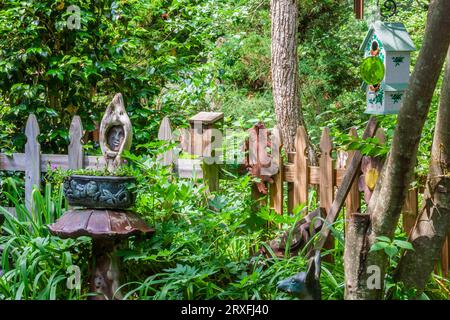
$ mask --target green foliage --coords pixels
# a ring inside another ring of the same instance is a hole
[[[396,239],[392,240],[387,237],[383,236],[380,236],[376,238],[378,241],[373,244],[369,252],[380,251],[378,250],[383,250],[387,256],[391,259],[392,259],[396,256],[399,251],[399,249],[410,250],[414,250],[412,244],[406,241]]]
[[[377,137],[363,139],[359,137],[355,137],[348,135],[344,133],[336,137],[338,140],[341,147],[346,150],[358,150],[364,155],[374,157],[385,157],[389,151],[389,145],[385,144],[381,144]]]
[[[185,89],[189,97],[186,108],[194,104],[194,87],[198,86],[202,96],[208,93],[205,87],[210,87],[214,78],[204,79],[211,69],[203,65],[209,50],[228,25],[239,19],[233,7],[235,1],[222,2],[217,0],[147,1],[136,0],[130,1],[103,0],[94,2],[81,0],[70,2],[80,9],[81,29],[69,29],[66,23],[71,16],[66,3],[46,0],[20,1],[2,2],[0,13],[0,34],[5,35],[0,41],[0,106],[8,112],[2,114],[2,133],[14,138],[13,144],[19,150],[23,148],[25,140],[20,130],[30,112],[35,113],[43,130],[40,138],[43,143],[44,150],[59,152],[66,149],[69,125],[73,114],[81,115],[85,129],[93,130],[95,121],[99,122],[106,106],[115,92],[122,92],[135,130],[135,141],[144,143],[154,137],[160,121],[165,114],[174,113]],[[172,88],[162,97],[158,95],[165,86]],[[200,75],[192,74],[198,68]],[[6,125],[9,121],[18,126]],[[172,120],[181,119],[179,114]],[[6,146],[10,151],[14,146]]]
[[[6,194],[15,205],[17,217],[10,214],[1,206],[0,211],[6,219],[1,229],[3,233],[0,237],[1,255],[1,268],[3,273],[0,277],[0,300],[13,299],[17,300],[36,299],[79,299],[83,296],[80,289],[70,289],[66,288],[67,271],[70,266],[79,265],[86,275],[88,253],[85,246],[89,244],[89,238],[83,238],[62,240],[49,234],[46,225],[53,222],[61,215],[63,207],[63,196],[60,190],[58,196],[54,197],[50,185],[46,185],[45,197],[37,190],[33,190],[34,209],[30,211],[24,206],[23,202],[19,201],[16,194]]]

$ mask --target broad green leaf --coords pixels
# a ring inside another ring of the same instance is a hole
[[[406,250],[413,250],[414,252],[414,248],[413,246],[410,242],[406,241],[398,240],[394,240],[393,243],[395,245]]]
[[[398,250],[398,248],[392,245],[389,245],[384,248],[385,253],[391,258],[392,258],[397,254]]]
[[[372,252],[381,250],[389,246],[389,243],[383,242],[377,242],[375,243],[371,246],[369,253],[370,252]]]
[[[388,242],[390,243],[391,241],[388,237],[384,236],[379,236],[375,238],[378,240],[384,242]]]

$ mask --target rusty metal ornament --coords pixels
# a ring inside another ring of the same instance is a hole
[[[260,179],[256,184],[258,191],[263,194],[267,194],[268,191],[266,183],[273,183],[272,177],[262,173],[262,168],[270,168],[272,160],[272,155],[267,152],[267,149],[272,147],[270,131],[266,129],[265,125],[262,123],[258,123],[248,130],[249,134],[249,138],[245,141],[244,151],[246,155],[244,161],[244,165],[250,175]]]
[[[132,131],[131,122],[126,112],[123,97],[121,93],[117,93],[114,97],[112,101],[108,106],[102,119],[99,132],[100,137],[100,145],[106,164],[108,171],[114,171],[122,162],[121,156],[124,150],[129,150],[132,142]]]
[[[304,248],[307,256],[312,253],[312,244],[310,240],[319,232],[322,227],[326,213],[324,208],[320,208],[308,213],[299,221],[295,225],[292,231],[290,230],[284,232],[279,236],[268,243],[268,245],[278,258],[283,258],[286,254],[286,250],[289,240],[289,254],[291,257],[299,254]],[[265,246],[261,246],[258,253],[263,255],[267,258],[271,258],[271,253]]]

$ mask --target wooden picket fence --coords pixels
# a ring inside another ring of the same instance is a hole
[[[299,127],[296,134],[295,145],[296,152],[288,153],[288,162],[284,163],[281,157],[281,152],[271,154],[278,154],[279,158],[275,160],[279,166],[279,172],[273,178],[274,182],[269,185],[268,199],[270,207],[279,214],[292,213],[294,208],[299,205],[308,206],[309,193],[312,188],[316,188],[318,201],[323,208],[328,212],[332,205],[337,188],[341,185],[342,180],[355,152],[336,150],[337,159],[333,159],[332,154],[334,148],[329,128],[324,127],[319,145],[320,149],[319,166],[310,166],[307,155],[307,136],[303,127]],[[205,185],[214,186],[209,190],[218,190],[218,180],[226,177],[221,175],[219,170],[212,170],[213,174],[202,170],[202,159],[179,159],[175,166],[175,170],[180,177],[189,178],[205,178]],[[408,236],[414,226],[418,211],[418,190],[414,188],[408,191],[402,211],[403,228]],[[345,201],[345,216],[351,213],[360,212],[363,199],[358,187],[359,174],[353,183]],[[189,146],[196,144],[191,141],[196,140],[208,146],[208,133],[192,135],[192,123],[190,131],[186,131],[182,134],[185,144],[181,147],[185,151],[190,151]],[[449,246],[450,236],[447,240],[443,246],[440,266],[444,275],[448,277],[449,263]],[[169,140],[173,138],[169,119],[164,119],[160,128],[160,140]],[[384,129],[379,128],[375,135],[380,143],[385,143]],[[166,165],[170,164],[174,156],[169,149],[162,158],[167,160]],[[357,130],[353,127],[348,134],[357,138]],[[206,154],[200,145],[198,154]]]
[[[306,154],[307,142],[306,133],[301,126],[297,131],[295,144],[297,152],[288,153],[288,162],[283,163],[280,151],[278,159],[274,159],[279,164],[279,171],[273,178],[274,182],[270,184],[268,197],[270,206],[278,213],[290,212],[298,205],[308,205],[308,196],[312,186],[318,190],[317,194],[320,205],[328,212],[333,201],[336,190],[340,185],[346,170],[351,161],[354,152],[337,151],[337,160],[333,159],[332,155],[333,145],[328,128],[324,128],[321,136],[319,166],[310,166]],[[69,131],[69,139],[68,154],[42,154],[37,137],[40,132],[39,126],[35,115],[31,114],[28,119],[25,130],[27,140],[24,153],[15,153],[11,155],[0,153],[0,171],[20,171],[25,172],[25,197],[26,205],[30,208],[32,204],[31,196],[33,187],[41,188],[41,173],[58,168],[65,170],[86,168],[93,169],[103,169],[105,164],[102,156],[90,156],[84,155],[82,142],[83,128],[79,115],[73,118]],[[202,161],[212,150],[207,150],[210,137],[210,130],[216,123],[221,121],[222,117],[218,113],[212,114],[203,113],[203,118],[196,115],[191,122],[191,130],[186,130],[181,133],[181,145],[183,150],[187,151],[198,150],[194,152],[203,156],[197,159],[176,159],[172,149],[159,156],[159,161],[164,165],[170,165],[174,162],[174,173],[182,178],[202,178],[211,192],[219,189],[219,179],[224,178],[220,173],[220,165],[204,165]],[[413,227],[418,211],[418,194],[417,189],[409,190],[403,209],[403,227],[408,234]],[[360,212],[362,198],[355,180],[345,202],[345,213]],[[164,118],[161,122],[158,139],[168,141],[173,140],[172,129],[168,118]],[[449,258],[448,238],[442,251],[441,267],[444,274],[448,276]],[[195,121],[202,121],[200,133],[193,130]],[[384,141],[383,129],[378,129],[377,136],[380,141]],[[348,134],[356,136],[356,130],[352,128]],[[14,212],[14,208],[8,208],[9,211]]]
[[[14,153],[11,155],[0,153],[0,171],[21,171],[25,173],[25,202],[28,208],[31,208],[32,198],[32,191],[34,187],[40,189],[41,185],[41,173],[58,168],[65,170],[86,168],[93,169],[100,169],[104,167],[104,161],[102,156],[85,156],[83,150],[81,139],[83,135],[83,129],[80,117],[76,115],[72,120],[69,132],[70,143],[68,147],[68,154],[42,154],[40,146],[37,138],[40,133],[40,129],[36,118],[34,114],[30,114],[27,121],[25,129],[25,133],[27,140],[24,153]],[[14,212],[14,208],[7,208],[10,212]]]

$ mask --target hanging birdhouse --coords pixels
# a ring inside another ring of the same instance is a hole
[[[365,59],[361,67],[361,75],[366,84],[365,86],[366,94],[366,109],[365,113],[374,114],[397,114],[402,103],[409,81],[410,53],[416,49],[405,27],[402,23],[388,23],[377,21],[371,25],[371,26],[359,50],[363,52]]]

